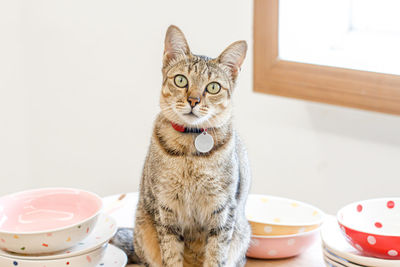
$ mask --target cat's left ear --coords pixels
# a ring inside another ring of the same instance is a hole
[[[226,48],[217,59],[219,63],[227,67],[230,71],[233,81],[235,81],[239,73],[240,69],[241,66],[245,58],[247,50],[247,45],[246,41],[241,40],[243,41],[239,41],[235,42]]]
[[[177,27],[173,25],[171,25],[168,29],[166,34],[165,41],[164,53],[163,62],[163,67],[167,66],[173,61],[183,57],[191,55],[190,54],[190,50],[188,44],[184,35],[182,31]]]

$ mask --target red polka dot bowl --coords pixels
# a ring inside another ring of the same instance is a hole
[[[102,208],[102,201],[100,197],[90,192],[77,189],[63,188],[46,188],[20,192],[2,197],[0,199],[0,249],[23,254],[46,254],[66,249],[72,247],[89,235],[96,224]]]
[[[380,199],[374,199],[356,202],[343,207],[337,214],[337,219],[342,232],[349,243],[355,248],[367,256],[395,260],[400,260],[400,198],[382,198]]]
[[[253,235],[251,239],[251,243],[246,255],[247,256],[252,258],[265,259],[275,259],[292,257],[298,255],[302,253],[310,247],[317,239],[319,235],[319,228],[306,232],[291,235],[275,236],[257,236]]]

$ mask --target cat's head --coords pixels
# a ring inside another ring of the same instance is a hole
[[[165,46],[163,60],[163,78],[162,91],[160,101],[161,111],[166,118],[175,123],[189,127],[197,127],[206,128],[219,127],[230,119],[232,111],[231,99],[237,77],[246,54],[247,49],[247,45],[245,41],[239,41],[235,42],[229,46],[216,58],[209,58],[205,56],[198,56],[191,53],[185,37],[181,30],[175,26],[170,26],[167,31],[165,39]]]

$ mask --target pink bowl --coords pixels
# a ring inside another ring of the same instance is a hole
[[[0,248],[14,252],[27,254],[40,253],[48,253],[65,249],[73,246],[87,236],[93,228],[96,222],[102,207],[102,202],[101,198],[94,194],[89,192],[76,189],[60,188],[46,188],[21,192],[5,196],[0,199]]]
[[[292,235],[278,236],[252,236],[251,243],[246,255],[251,258],[268,259],[272,259],[285,258],[295,256],[300,254],[310,247],[317,238],[319,234],[319,227],[317,229],[307,232]]]
[[[350,204],[344,207],[338,212],[337,217],[340,227],[348,242],[355,248],[366,255],[385,259],[400,260],[400,198],[384,198],[380,199],[374,199],[362,201]]]

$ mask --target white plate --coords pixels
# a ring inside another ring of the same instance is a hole
[[[339,263],[325,256],[324,255],[324,260],[327,266],[330,267],[346,267],[348,266]]]
[[[88,253],[72,257],[66,258],[53,259],[43,260],[21,259],[11,258],[3,256],[0,256],[0,267],[6,267],[10,266],[17,267],[67,267],[65,266],[72,267],[74,266],[79,267],[97,267],[99,263],[101,267],[101,261],[107,249],[107,244],[104,245]]]
[[[364,266],[394,267],[400,267],[400,260],[387,260],[369,257],[363,255],[350,245],[345,239],[340,231],[340,229],[335,217],[329,215],[324,223],[321,229],[321,235],[323,243],[327,250],[331,251],[338,256],[351,262],[357,264]]]
[[[348,267],[366,267],[358,264],[356,264],[351,262],[338,256],[331,252],[326,249],[323,249],[323,252],[324,258],[329,258],[329,259]]]
[[[103,198],[104,211],[111,216],[116,219],[118,227],[134,228],[134,223],[136,208],[138,201],[139,195],[138,191],[133,193],[123,194],[114,195]]]
[[[3,267],[9,266],[26,267],[66,267],[64,266],[79,267],[125,267],[127,263],[127,257],[125,253],[120,249],[110,244],[105,244],[105,245],[87,254],[77,256],[65,259],[54,259],[41,261],[29,260],[24,260],[8,258],[0,256],[0,266]]]
[[[110,244],[109,244],[105,254],[103,258],[100,262],[96,267],[125,267],[127,263],[127,257],[125,253],[120,249]]]
[[[25,255],[17,254],[0,250],[0,257],[4,257],[17,259],[30,260],[43,260],[58,259],[77,256],[80,255],[85,254],[98,248],[109,241],[113,237],[117,230],[117,225],[115,220],[109,215],[105,214],[101,214],[95,227],[90,235],[85,239],[80,242],[75,246],[67,250],[59,252],[43,255]]]

